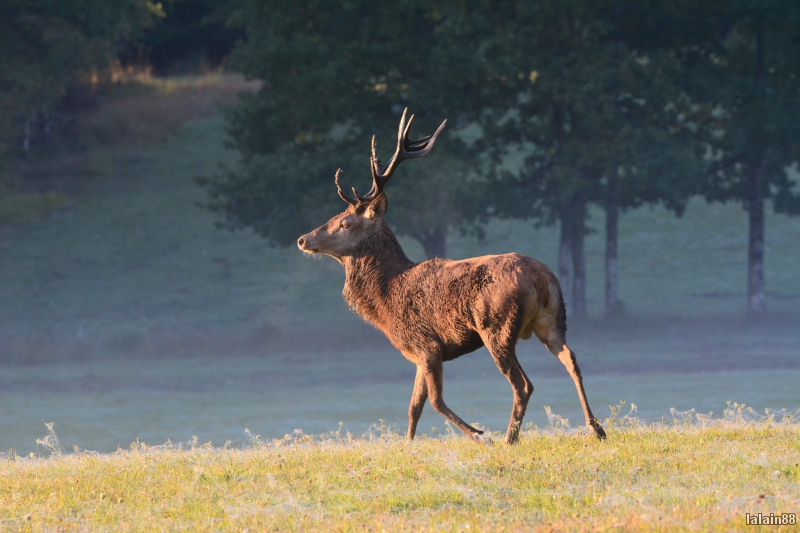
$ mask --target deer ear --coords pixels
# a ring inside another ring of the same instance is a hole
[[[370,202],[365,211],[364,216],[369,219],[373,220],[382,217],[386,211],[387,207],[387,200],[385,194],[380,194],[379,196]]]

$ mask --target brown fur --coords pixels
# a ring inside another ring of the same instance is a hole
[[[344,265],[346,276],[343,297],[353,311],[381,330],[401,353],[418,367],[409,412],[408,438],[413,439],[425,400],[467,435],[477,439],[482,432],[468,425],[447,407],[442,398],[442,364],[486,345],[499,369],[509,381],[514,393],[514,402],[506,437],[508,443],[516,441],[533,387],[517,360],[515,348],[518,339],[528,339],[534,334],[565,366],[575,383],[588,425],[598,438],[605,438],[605,433],[589,408],[575,356],[566,344],[566,314],[558,280],[544,264],[516,253],[486,256],[457,261],[434,259],[415,264],[407,258],[383,217],[387,203],[382,194],[366,205],[351,206],[324,225],[299,239],[297,244],[303,252],[328,254]]]

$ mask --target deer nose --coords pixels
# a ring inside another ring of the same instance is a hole
[[[305,237],[303,236],[299,238],[297,242],[299,248],[302,249],[304,248],[306,241]]]

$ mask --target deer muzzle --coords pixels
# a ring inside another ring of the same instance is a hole
[[[298,248],[302,251],[310,253],[314,253],[317,251],[309,246],[309,240],[307,234],[299,238],[297,242]]]

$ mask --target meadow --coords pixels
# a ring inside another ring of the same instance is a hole
[[[0,172],[0,213],[0,501],[0,530],[150,530],[154,529],[259,530],[527,529],[600,530],[744,529],[744,512],[797,512],[799,498],[797,419],[776,423],[775,413],[800,408],[800,219],[768,212],[766,242],[767,317],[757,322],[745,316],[746,215],[740,206],[691,201],[682,219],[657,206],[626,212],[620,220],[620,294],[628,312],[619,321],[602,320],[603,212],[592,212],[594,231],[587,239],[589,320],[569,322],[570,344],[577,353],[594,413],[613,422],[608,442],[595,442],[572,427],[582,419],[575,389],[560,363],[535,341],[519,344],[520,361],[536,387],[525,421],[531,423],[520,446],[476,445],[455,436],[428,405],[420,423],[423,438],[411,444],[401,441],[414,370],[380,335],[347,310],[341,298],[342,267],[327,258],[312,260],[295,249],[273,248],[250,232],[227,233],[214,228],[214,216],[196,206],[205,198],[193,179],[235,162],[236,154],[225,148],[225,126],[215,107],[233,102],[236,92],[256,88],[243,80],[215,74],[208,77],[136,80],[78,119],[84,146],[79,154],[26,162]],[[504,430],[511,404],[510,389],[485,349],[445,365],[445,398],[458,415],[491,431]],[[555,265],[558,230],[525,221],[493,221],[481,242],[452,232],[447,243],[450,258],[516,251]],[[424,259],[420,245],[403,237],[402,243],[411,259]]]
[[[407,441],[381,426],[358,438],[337,432],[315,436],[298,432],[268,443],[254,436],[244,446],[215,448],[197,441],[186,446],[150,446],[140,441],[112,454],[63,453],[53,433],[44,441],[54,455],[47,459],[7,456],[0,463],[0,525],[8,531],[143,531],[188,529],[202,531],[745,531],[749,515],[779,516],[777,531],[796,530],[796,515],[800,498],[800,446],[797,413],[750,418],[746,407],[734,405],[719,419],[685,417],[672,423],[648,427],[621,415],[606,420],[610,438],[606,442],[554,425],[550,430],[526,430],[519,445],[477,444],[455,435]]]

